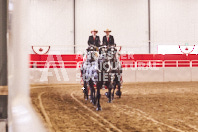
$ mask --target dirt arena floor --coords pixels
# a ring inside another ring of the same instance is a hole
[[[111,131],[114,132],[175,132],[194,132],[198,131],[198,82],[178,82],[176,83],[142,83],[124,84],[122,90],[122,96],[120,99],[116,97],[112,103],[107,103],[107,99],[104,93],[108,90],[101,90],[102,94],[101,104],[102,108],[102,111],[96,111],[96,109],[89,101],[85,101],[83,98],[82,86],[69,84],[61,85],[32,85],[31,96],[32,102],[36,111],[37,111],[50,131],[55,132],[93,132]]]

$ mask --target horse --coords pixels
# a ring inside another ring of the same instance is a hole
[[[117,86],[118,86],[118,90],[116,91],[116,95],[119,96],[120,99],[122,93],[120,87],[121,89],[122,73],[122,66],[119,60],[118,56],[118,52],[115,46],[110,46],[107,51],[108,52],[108,56],[110,61],[111,76],[111,80],[113,80],[113,82],[111,82],[113,85],[113,91],[111,97],[112,95],[112,101],[114,98],[114,94],[116,87]]]
[[[106,46],[102,46],[99,48],[99,55],[96,55],[96,53],[98,53],[94,48],[95,47],[88,47],[87,52],[87,60],[83,62],[81,69],[81,72],[83,76],[84,86],[84,95],[87,101],[88,97],[88,90],[87,85],[89,85],[91,92],[91,98],[90,102],[91,102],[98,107],[96,109],[97,111],[101,110],[100,100],[101,96],[100,91],[104,84],[107,86],[108,90],[107,95],[108,99],[108,103],[110,103],[112,102],[112,98],[111,93],[112,87],[115,90],[116,85],[118,85],[120,81],[119,82],[119,77],[114,75],[116,74],[114,73],[120,73],[118,75],[121,73],[120,70],[115,70],[111,63],[112,61],[114,65],[117,60],[114,56],[115,54],[112,55],[112,52],[107,53],[108,49],[109,50],[111,49]],[[97,94],[95,94],[95,91],[94,84],[96,84],[97,92]],[[111,56],[113,57],[111,59],[110,56]],[[113,94],[114,96],[114,92],[113,90]],[[118,84],[117,82],[118,79]],[[117,81],[116,79],[117,77]]]
[[[111,73],[110,61],[109,60],[107,56],[107,47],[105,46],[103,46],[99,48],[99,56],[97,61],[98,63],[98,79],[96,87],[97,85],[97,109],[96,109],[97,111],[101,110],[100,99],[101,97],[100,90],[102,87],[104,83],[107,86],[108,90],[108,94],[111,95],[111,91],[113,86],[112,86],[110,73]],[[111,96],[108,96],[108,103],[111,103]]]
[[[91,91],[91,98],[90,102],[94,104],[96,103],[95,98],[95,90],[94,85],[96,81],[95,81],[97,78],[97,72],[95,66],[96,68],[97,62],[96,64],[97,56],[97,52],[95,47],[91,45],[87,49],[87,59],[82,63],[81,70],[81,75],[84,83],[83,86],[84,86],[83,89],[84,96],[85,100],[88,100],[88,86],[87,86],[88,84]]]
[[[86,79],[86,76],[85,76],[87,68],[87,63],[88,62],[84,61],[81,66],[81,75],[83,83],[83,88],[82,88],[84,95],[84,99],[87,100],[88,100],[88,91]]]

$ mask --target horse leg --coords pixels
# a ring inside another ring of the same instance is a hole
[[[88,82],[84,81],[84,89],[85,87],[84,92],[84,96],[85,100],[88,100],[88,94],[87,83]]]
[[[114,80],[113,85],[113,90],[112,97],[112,101],[114,98],[114,94],[116,87],[116,82]]]
[[[118,84],[118,88],[119,98],[121,97],[121,88],[120,90],[121,84],[119,80]]]
[[[101,110],[100,101],[101,93],[100,95],[100,90],[102,86],[102,82],[101,81],[97,83],[97,106],[96,110],[99,111]]]
[[[92,101],[94,102],[92,102],[94,106],[96,103],[95,90],[93,81],[92,80],[92,84],[93,94],[93,100]]]
[[[112,83],[108,82],[108,86],[107,84],[108,88],[108,90],[109,94],[108,92],[109,97],[107,98],[109,98],[108,103],[111,103],[111,92],[113,85],[112,87]]]
[[[90,102],[93,103],[94,101],[94,94],[93,96],[94,92],[94,88],[92,80],[90,78],[89,83],[89,84],[91,92],[91,98]]]

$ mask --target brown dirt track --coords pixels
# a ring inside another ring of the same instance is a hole
[[[112,103],[107,103],[107,99],[103,94],[107,91],[102,89],[102,100],[101,98],[102,111],[96,111],[96,108],[91,104],[83,99],[82,86],[69,84],[67,85],[32,85],[31,96],[33,104],[36,110],[41,116],[45,123],[51,130],[56,132],[81,131],[91,132],[94,131],[102,132],[100,131],[111,131],[115,132],[120,131],[126,132],[151,131],[170,132],[174,131],[183,132],[194,132],[198,131],[198,82],[179,82],[177,83],[142,83],[124,84],[122,90],[123,94],[121,98],[115,98]]]

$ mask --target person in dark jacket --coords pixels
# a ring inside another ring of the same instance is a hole
[[[111,35],[110,34],[111,30],[107,29],[104,31],[106,34],[103,38],[103,45],[105,45],[109,47],[110,46],[115,45],[114,41],[114,37]]]
[[[100,46],[101,41],[100,43],[100,37],[96,35],[98,32],[98,31],[94,29],[94,30],[91,31],[91,34],[93,35],[89,36],[88,43],[88,45],[93,45],[97,47],[101,47]]]

